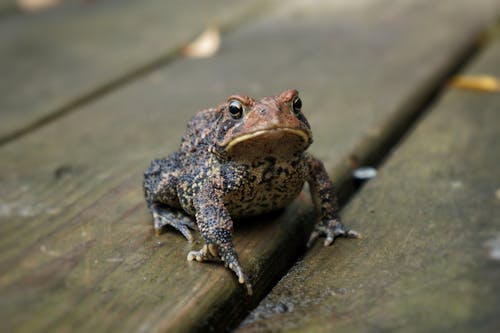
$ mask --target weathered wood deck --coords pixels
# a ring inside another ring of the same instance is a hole
[[[85,3],[68,3],[37,13],[25,14],[8,11],[0,17],[1,66],[0,135],[0,318],[3,332],[64,331],[174,331],[219,330],[236,327],[264,297],[263,301],[238,329],[244,331],[277,330],[318,331],[438,330],[491,331],[500,326],[496,293],[500,282],[499,241],[500,223],[499,154],[500,95],[443,90],[451,76],[461,73],[499,75],[500,44],[490,32],[500,12],[500,1],[409,1],[392,4],[379,0],[348,4],[344,1],[315,1],[313,6],[293,1],[284,6],[276,1],[241,2],[141,1],[110,0]],[[176,148],[188,119],[199,109],[218,104],[231,94],[240,91],[258,97],[293,87],[299,89],[316,138],[310,150],[324,161],[345,200],[352,197],[344,212],[344,221],[367,236],[362,241],[338,241],[328,249],[317,244],[297,263],[314,220],[308,196],[302,196],[282,214],[235,226],[235,244],[244,268],[251,278],[256,293],[251,297],[222,266],[186,262],[186,253],[201,243],[188,244],[179,233],[169,232],[156,237],[141,193],[142,172],[152,158],[162,156]],[[180,49],[209,24],[222,28],[222,46],[215,56],[204,59],[183,59]],[[355,166],[381,164],[379,176],[357,192],[350,173]],[[409,132],[397,148],[390,153],[396,142]]]
[[[379,176],[364,187],[345,208],[344,219],[356,221],[356,226],[363,229],[367,237],[360,243],[339,241],[336,248],[323,249],[319,245],[307,253],[278,284],[251,315],[239,331],[253,331],[258,328],[273,331],[279,329],[303,331],[353,332],[377,330],[384,331],[425,331],[496,332],[500,327],[498,291],[500,287],[500,202],[499,184],[500,178],[498,139],[500,131],[499,113],[500,95],[458,91],[451,88],[399,147],[391,153],[386,163],[381,167]],[[488,73],[500,74],[500,39],[485,50],[465,73],[469,74]]]

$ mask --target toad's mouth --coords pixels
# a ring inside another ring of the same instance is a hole
[[[276,141],[280,141],[284,143],[288,142],[287,138],[289,139],[294,137],[299,138],[305,148],[311,143],[310,135],[306,132],[302,130],[290,128],[274,128],[268,129],[260,130],[242,135],[235,138],[226,145],[225,150],[230,151],[236,146],[240,144],[245,142],[258,141],[265,141],[269,140],[269,143],[276,143]]]

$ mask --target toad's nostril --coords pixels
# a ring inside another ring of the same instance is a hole
[[[267,109],[263,108],[261,110],[260,108],[260,113],[263,114],[267,112]]]

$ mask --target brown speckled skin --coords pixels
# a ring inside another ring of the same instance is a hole
[[[339,220],[332,184],[321,162],[305,151],[312,142],[311,129],[301,109],[301,103],[296,90],[288,90],[279,95],[256,100],[246,96],[234,95],[218,108],[202,110],[192,118],[182,139],[180,149],[164,159],[153,160],[144,175],[144,188],[146,201],[153,215],[155,230],[159,231],[165,225],[171,225],[180,231],[191,242],[193,238],[188,228],[198,227],[206,243],[201,250],[188,252],[188,260],[213,260],[222,259],[237,275],[240,283],[245,283],[250,294],[251,285],[241,268],[232,242],[233,218],[257,215],[286,207],[300,192],[306,180],[309,184],[315,205],[319,212],[320,220],[310,238],[309,245],[320,235],[326,235],[325,245],[329,245],[336,236],[359,237],[355,231],[345,229]],[[189,217],[195,216],[196,223]]]

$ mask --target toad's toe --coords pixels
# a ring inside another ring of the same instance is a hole
[[[362,236],[359,232],[345,228],[344,225],[337,220],[332,220],[325,223],[322,223],[316,226],[311,235],[307,244],[308,247],[312,246],[316,239],[321,236],[325,236],[324,246],[328,246],[332,244],[336,238],[340,237],[351,238],[357,238],[361,240]]]

